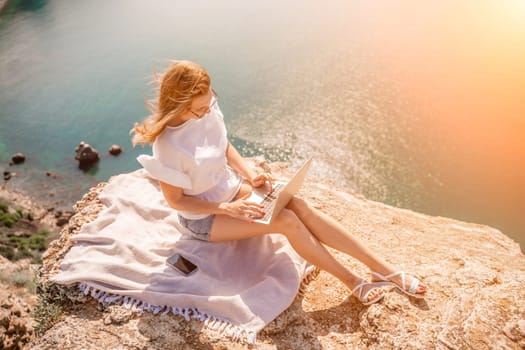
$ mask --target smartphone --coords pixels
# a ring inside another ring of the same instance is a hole
[[[167,264],[181,273],[186,276],[190,275],[192,273],[196,270],[197,270],[197,266],[193,263],[183,256],[177,253],[173,255],[167,259]]]

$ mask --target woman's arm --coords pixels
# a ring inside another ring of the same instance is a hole
[[[226,152],[226,156],[228,165],[238,173],[250,181],[257,175],[253,170],[249,168],[245,161],[232,144],[229,141]]]
[[[173,208],[177,210],[181,210],[191,212],[206,214],[224,214],[220,207],[220,203],[216,203],[203,200],[193,197],[184,195],[182,188],[171,185],[161,181],[159,181],[162,192],[169,205]]]
[[[226,154],[227,162],[229,166],[248,180],[253,187],[258,187],[263,185],[268,181],[270,184],[270,189],[271,191],[271,182],[273,182],[273,178],[270,174],[266,173],[261,174],[257,175],[251,168],[249,168],[242,156],[238,152],[233,145],[229,142],[227,147]]]
[[[182,188],[171,185],[161,181],[159,181],[162,192],[169,205],[176,210],[180,210],[202,214],[221,214],[230,216],[241,219],[250,220],[250,217],[261,217],[265,214],[261,211],[262,206],[256,203],[250,202],[244,199],[240,199],[227,203],[220,203],[212,202],[189,196],[184,195]]]

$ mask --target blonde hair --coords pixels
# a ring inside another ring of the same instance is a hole
[[[139,143],[143,146],[146,144],[152,144],[156,138],[164,129],[168,123],[177,119],[191,108],[191,104],[194,98],[205,94],[210,90],[211,80],[205,69],[195,63],[188,61],[173,61],[172,65],[161,75],[154,72],[154,82],[160,84],[156,90],[156,97],[146,102],[147,107],[151,114],[144,119],[140,124],[135,122],[130,134],[134,133],[132,140],[133,148]]]

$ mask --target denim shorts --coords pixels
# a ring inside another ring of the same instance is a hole
[[[184,218],[179,214],[178,216],[180,224],[185,227],[190,231],[192,237],[199,240],[205,241],[209,241],[209,238],[212,225],[216,215],[210,215],[202,219],[193,220]]]

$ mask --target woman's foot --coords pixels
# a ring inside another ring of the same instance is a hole
[[[381,287],[388,286],[392,286],[392,282],[368,282],[363,279],[359,284],[352,289],[352,294],[365,305],[369,305],[377,302],[381,300],[385,294],[385,290]]]
[[[423,298],[427,290],[427,287],[421,281],[414,277],[408,274],[403,271],[398,271],[384,275],[377,272],[372,272],[372,281],[387,281],[391,282],[402,292],[410,296],[418,298]]]

